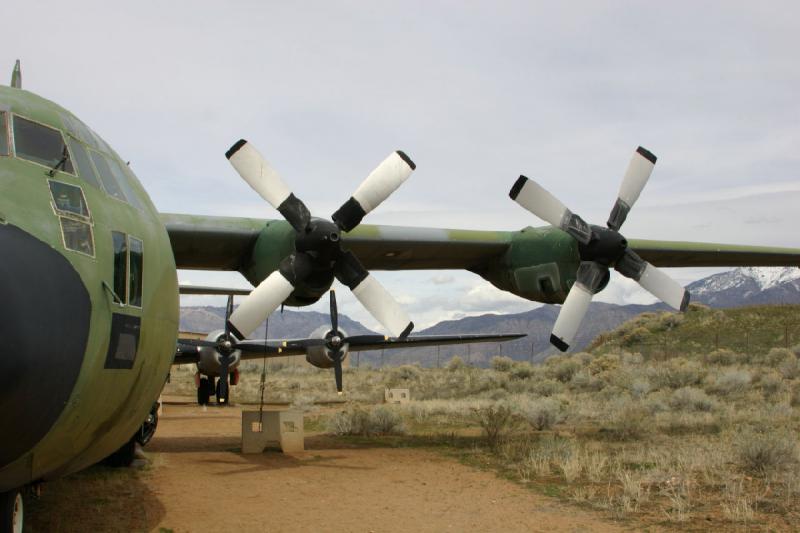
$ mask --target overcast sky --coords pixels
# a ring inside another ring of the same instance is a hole
[[[640,144],[659,156],[655,173],[623,229],[628,237],[800,247],[800,202],[800,104],[800,5],[796,2],[412,2],[237,2],[233,1],[17,2],[0,36],[0,66],[10,72],[15,58],[22,59],[24,87],[69,108],[105,138],[131,165],[161,211],[272,218],[279,216],[237,176],[223,154],[241,136],[253,142],[316,215],[329,216],[390,151],[403,148],[419,166],[407,183],[366,219],[369,223],[512,230],[543,223],[508,199],[508,191],[520,172],[536,179],[587,220],[604,223],[631,153]],[[535,304],[497,290],[473,274],[450,272],[377,273],[421,327],[465,313],[523,311]],[[632,283],[616,278],[598,299],[621,303],[654,301]],[[180,272],[182,282],[246,285],[239,274]],[[343,312],[373,328],[377,325],[344,289],[338,293]],[[670,272],[684,283],[715,272],[707,269],[675,269]],[[184,304],[216,301],[185,297]]]

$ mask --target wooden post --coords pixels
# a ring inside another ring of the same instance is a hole
[[[440,368],[440,345],[437,345],[437,368]]]
[[[468,363],[467,361],[468,366],[471,365],[471,344],[468,344]]]
[[[534,348],[535,344],[533,340],[531,343],[530,358],[530,363],[533,364],[534,356]]]

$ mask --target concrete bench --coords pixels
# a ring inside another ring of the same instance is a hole
[[[260,415],[259,411],[242,411],[242,454],[260,454],[268,447],[280,447],[283,453],[299,452],[304,451],[304,437],[303,412],[298,410],[265,411]]]

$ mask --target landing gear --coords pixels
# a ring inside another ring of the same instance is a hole
[[[155,402],[150,412],[145,420],[136,436],[136,440],[141,446],[145,446],[152,438],[156,430],[158,423],[158,411],[160,406],[160,402]]]
[[[219,380],[218,380],[216,388],[217,405],[225,405],[229,403],[230,390],[230,386],[226,387],[224,396],[221,395]],[[232,373],[231,376],[232,378]]]
[[[18,488],[4,493],[0,493],[0,533],[22,533],[24,513],[22,493]]]
[[[197,400],[199,405],[208,405],[210,396],[213,394],[214,387],[213,378],[200,377],[197,388]]]

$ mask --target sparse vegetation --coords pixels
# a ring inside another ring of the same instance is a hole
[[[471,367],[455,356],[442,370],[413,367],[345,369],[346,408],[325,416],[329,433],[340,435],[403,435],[387,440],[408,445],[433,445],[470,463],[488,466],[533,489],[596,509],[612,517],[640,521],[642,527],[672,525],[698,530],[751,526],[758,529],[789,530],[797,523],[800,506],[800,459],[797,436],[800,425],[800,371],[797,354],[800,347],[785,349],[783,336],[772,333],[772,348],[757,337],[733,346],[714,346],[713,332],[742,330],[745,319],[754,332],[763,322],[751,310],[716,310],[694,305],[686,315],[646,313],[595,341],[591,352],[556,356],[540,366],[496,356],[487,370]],[[304,407],[336,399],[331,372],[307,367],[271,367],[267,374],[266,396],[269,401],[292,401]],[[381,406],[384,386],[409,386],[414,401],[404,406]],[[234,399],[257,400],[259,372],[243,372],[241,385],[234,388]],[[194,394],[190,370],[175,371],[171,389]],[[632,334],[646,336],[655,348],[638,353],[635,343],[625,347],[621,341]]]

